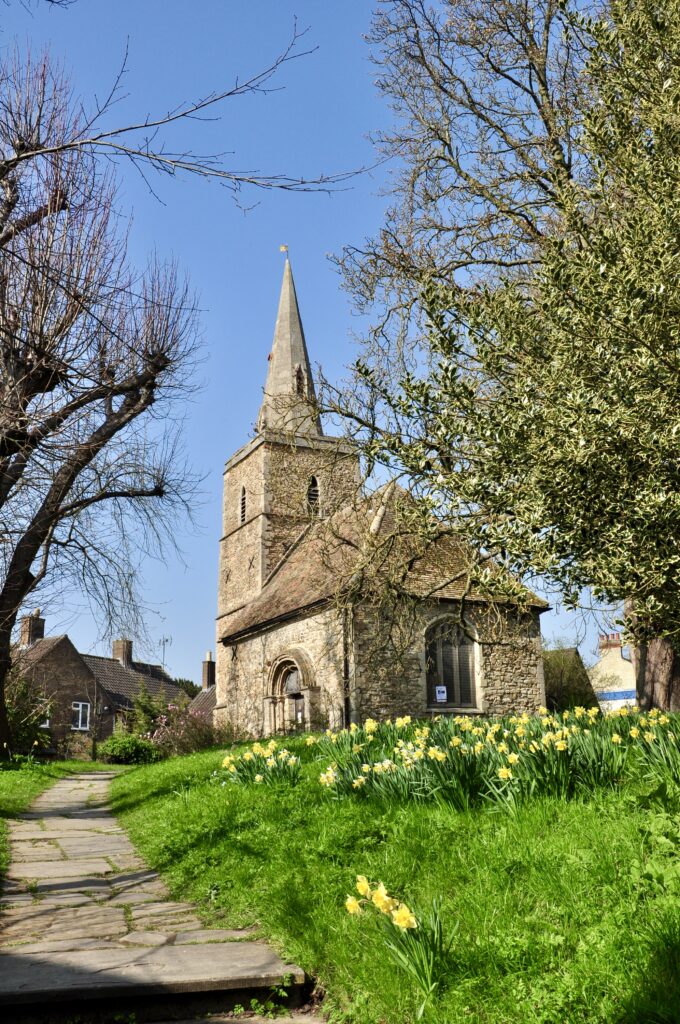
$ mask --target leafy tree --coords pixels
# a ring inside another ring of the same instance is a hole
[[[680,590],[677,584],[680,519],[678,349],[680,201],[680,130],[679,126],[680,4],[674,0],[661,7],[646,0],[612,1],[605,19],[566,18],[567,39],[588,56],[567,174],[556,165],[545,179],[552,214],[544,216],[536,243],[528,246],[514,270],[506,260],[494,278],[461,284],[426,274],[416,278],[429,327],[428,348],[421,361],[390,378],[376,359],[359,364],[358,373],[365,389],[363,405],[350,410],[363,425],[367,455],[407,474],[425,505],[506,573],[504,579],[510,593],[512,574],[539,574],[561,588],[572,605],[586,586],[603,602],[628,602],[627,628],[639,644],[638,689],[643,704],[680,707],[680,678],[674,646],[680,647]]]
[[[196,696],[201,691],[201,687],[186,678],[178,678],[173,680],[174,684],[183,690],[186,695],[191,699]]]
[[[157,721],[167,710],[167,699],[162,691],[158,696],[151,696],[146,682],[142,679],[139,689],[134,699],[131,720],[131,731],[138,735],[146,735],[154,731]]]

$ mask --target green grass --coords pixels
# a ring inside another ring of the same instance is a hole
[[[7,828],[4,819],[14,817],[26,810],[39,794],[59,779],[67,775],[84,771],[110,770],[111,766],[92,762],[74,761],[34,762],[29,760],[26,762],[0,763],[0,879],[4,874],[9,862],[9,849],[7,839]]]
[[[298,740],[288,746],[303,758],[302,778],[297,787],[221,784],[220,753],[202,753],[133,769],[113,783],[114,808],[147,861],[161,872],[176,896],[195,901],[209,923],[231,926],[259,925],[262,934],[317,979],[326,994],[325,1009],[332,1021],[360,1024],[407,1024],[415,1019],[420,999],[413,983],[386,956],[383,933],[373,915],[349,916],[343,906],[358,873],[385,884],[390,892],[420,914],[441,896],[444,931],[455,936],[442,994],[423,1019],[441,1024],[465,1021],[493,1024],[669,1024],[680,1020],[680,879],[677,870],[680,835],[677,807],[646,806],[643,783],[594,792],[592,796],[570,801],[549,797],[528,801],[510,814],[496,808],[457,811],[442,803],[391,802],[370,797],[337,799],[317,781],[327,762]]]

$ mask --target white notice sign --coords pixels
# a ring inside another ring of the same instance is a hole
[[[447,686],[436,686],[435,689],[436,702],[447,702]]]

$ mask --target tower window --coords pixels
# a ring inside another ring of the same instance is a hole
[[[310,513],[314,515],[318,515],[320,511],[320,490],[317,478],[312,476],[309,483],[307,494],[307,503]]]
[[[305,380],[304,373],[301,366],[297,365],[295,372],[295,389],[298,396],[304,396],[305,392]]]
[[[246,490],[245,487],[242,487],[241,491],[239,507],[239,513],[240,523],[244,524],[246,520],[247,504]]]

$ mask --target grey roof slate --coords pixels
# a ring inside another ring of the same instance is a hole
[[[184,692],[173,683],[172,679],[161,666],[133,661],[128,668],[116,659],[86,654],[81,654],[81,658],[93,673],[99,685],[105,689],[116,705],[126,708],[131,707],[143,681],[152,697],[158,697],[163,693],[170,701]]]
[[[213,711],[216,705],[216,688],[214,685],[206,689],[200,691],[192,700],[189,705],[189,711],[199,716],[211,719]]]

